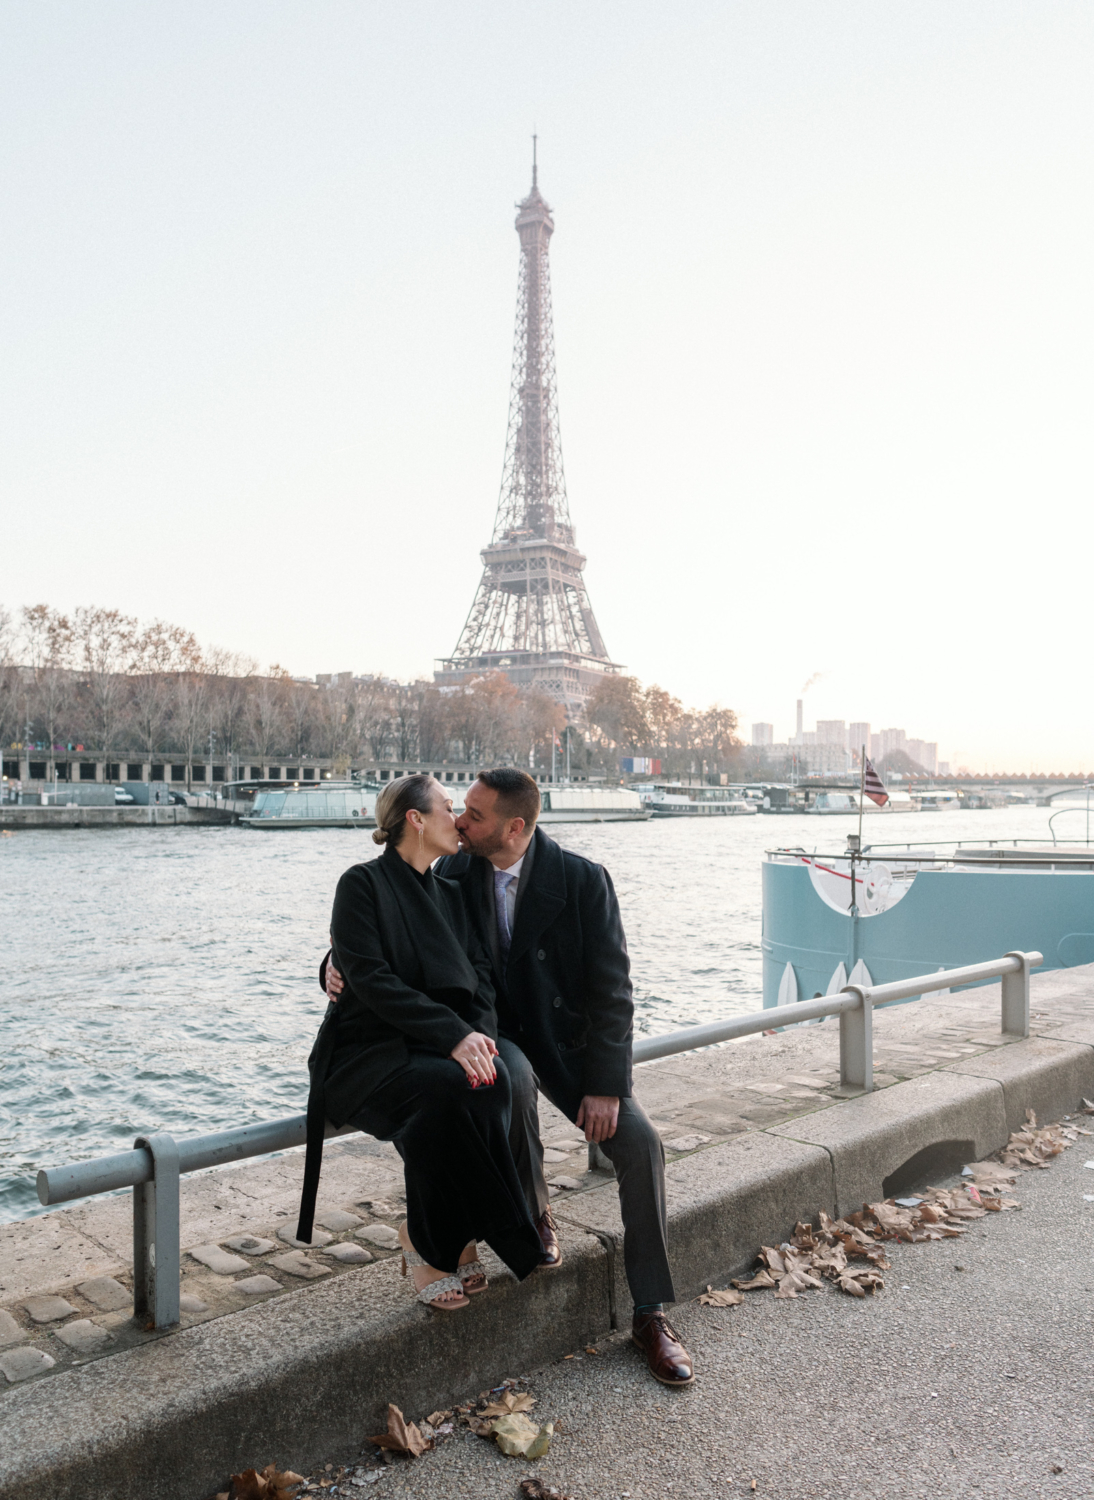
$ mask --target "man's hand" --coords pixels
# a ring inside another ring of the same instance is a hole
[[[617,1126],[620,1102],[619,1098],[614,1096],[584,1096],[577,1115],[576,1125],[584,1130],[587,1142],[601,1143],[615,1135]]]
[[[493,1040],[484,1034],[473,1032],[463,1038],[449,1055],[463,1067],[473,1087],[482,1084],[493,1084],[496,1080],[496,1070],[492,1061],[498,1050]]]
[[[329,958],[327,963],[325,981],[326,992],[329,1000],[336,1004],[344,987],[343,977],[333,964],[333,959]]]

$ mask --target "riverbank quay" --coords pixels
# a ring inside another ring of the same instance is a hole
[[[24,806],[0,804],[0,830],[38,830],[84,828],[107,828],[125,826],[226,825],[237,821],[237,814],[228,808],[168,805],[160,806],[121,805],[101,807],[95,806]]]
[[[565,1258],[561,1269],[516,1286],[493,1261],[491,1291],[458,1316],[428,1313],[400,1286],[390,1242],[402,1212],[400,1163],[391,1148],[362,1136],[329,1143],[317,1219],[330,1240],[301,1252],[291,1244],[302,1162],[299,1153],[184,1180],[182,1192],[183,1320],[178,1330],[149,1335],[131,1320],[131,1203],[127,1194],[0,1228],[1,1366],[8,1384],[0,1399],[0,1495],[6,1500],[100,1496],[195,1500],[224,1487],[228,1473],[275,1458],[300,1471],[335,1454],[356,1455],[392,1401],[415,1418],[581,1349],[629,1321],[615,1185],[588,1162],[576,1130],[550,1110],[542,1125]],[[848,1210],[997,1150],[1032,1107],[1043,1121],[1062,1117],[1094,1094],[1094,968],[1033,975],[1031,1037],[1017,1042],[1000,1035],[998,984],[881,1011],[875,1016],[875,1093],[848,1098],[839,1091],[838,1022],[827,1022],[642,1067],[635,1089],[666,1143],[672,1261],[681,1301],[749,1267],[760,1244],[783,1240],[797,1219]],[[632,1350],[626,1352],[638,1377],[649,1380]]]

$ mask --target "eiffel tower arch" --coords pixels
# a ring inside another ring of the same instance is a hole
[[[555,222],[538,186],[538,170],[534,158],[531,193],[516,206],[521,252],[509,416],[501,489],[492,540],[481,552],[484,569],[473,603],[454,653],[441,661],[434,677],[439,684],[455,684],[499,670],[517,685],[537,688],[565,705],[576,720],[605,673],[622,670],[609,657],[582,578],[586,559],[577,547],[567,499],[560,437],[548,250]]]

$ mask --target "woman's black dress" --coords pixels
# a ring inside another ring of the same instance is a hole
[[[329,1005],[309,1061],[311,1073],[304,1186],[297,1237],[310,1244],[326,1119],[338,1126],[349,1123],[395,1145],[404,1160],[410,1241],[430,1266],[454,1274],[462,1250],[472,1240],[484,1240],[521,1280],[542,1261],[542,1247],[525,1201],[508,1142],[511,1101],[509,1079],[500,1058],[494,1058],[498,1082],[472,1088],[462,1067],[448,1054],[471,1031],[498,1037],[489,963],[470,924],[458,885],[427,872],[421,876],[389,846],[379,859],[351,867],[338,882],[331,929],[334,962],[346,981],[339,1003]]]

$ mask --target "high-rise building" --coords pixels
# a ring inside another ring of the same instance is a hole
[[[751,733],[751,743],[753,747],[764,747],[773,745],[773,725],[769,723],[753,723]]]
[[[848,728],[848,746],[854,755],[858,756],[864,746],[868,755],[870,754],[871,737],[870,724],[866,722],[852,722]]]
[[[826,721],[818,720],[816,727],[817,744],[828,744],[846,748],[847,744],[847,729],[845,721]]]
[[[881,758],[893,751],[906,751],[906,732],[900,728],[889,728],[881,731],[879,737]]]
[[[937,765],[937,742],[926,742],[916,739],[911,739],[906,741],[904,748],[908,756],[917,764],[932,775],[936,773]]]
[[[441,662],[435,681],[453,685],[485,672],[502,671],[517,685],[535,687],[563,703],[576,715],[604,676],[619,669],[609,658],[582,579],[586,559],[577,547],[568,509],[559,428],[548,249],[555,222],[538,188],[538,171],[534,158],[531,193],[519,204],[515,223],[522,247],[508,432],[500,495],[492,541],[481,553],[485,570],[454,654]]]

